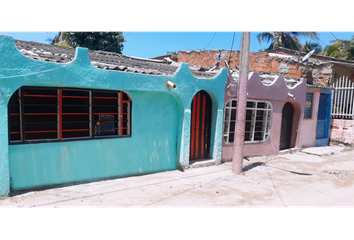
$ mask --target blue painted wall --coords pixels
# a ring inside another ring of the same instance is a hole
[[[2,127],[0,131],[0,196],[6,196],[12,190],[87,180],[93,180],[111,177],[118,177],[176,169],[178,165],[186,166],[189,162],[190,126],[191,115],[190,111],[192,99],[198,91],[205,90],[209,93],[213,101],[211,152],[212,157],[217,161],[221,161],[221,146],[224,91],[227,74],[227,69],[222,70],[214,79],[198,79],[191,74],[187,64],[182,64],[173,76],[155,76],[104,70],[95,68],[90,62],[87,49],[81,48],[76,48],[76,58],[70,63],[62,64],[32,60],[22,55],[15,46],[12,37],[0,35],[0,123]],[[44,86],[86,88],[112,90],[123,90],[130,95],[132,102],[132,137],[94,140],[16,145],[8,145],[8,118],[7,105],[10,98],[17,89],[24,85],[31,86]],[[177,85],[177,89],[166,88],[166,79],[170,79]]]
[[[333,91],[331,90],[325,90],[321,89],[320,92],[320,94],[324,94],[328,95],[326,106],[325,126],[325,134],[324,138],[316,138],[315,142],[315,146],[328,146],[329,141],[330,125],[331,119],[332,105]],[[317,129],[316,130],[317,132]]]

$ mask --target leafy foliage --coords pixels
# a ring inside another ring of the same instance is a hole
[[[66,40],[64,40],[59,43],[54,43],[54,45],[66,47],[72,48],[73,47],[69,44],[68,44]]]
[[[354,36],[353,35],[352,40],[345,40],[339,39],[331,41],[333,44],[328,46],[323,50],[322,54],[326,56],[342,59],[350,60],[354,60],[354,39],[353,41]]]
[[[259,52],[266,52],[270,49],[267,48],[263,48],[265,49],[259,49]]]
[[[279,47],[283,47],[294,50],[300,50],[301,46],[301,43],[299,39],[300,36],[305,37],[309,37],[314,40],[318,40],[318,34],[315,32],[263,32],[259,34],[258,33],[257,38],[260,44],[265,41],[266,43],[271,42],[270,47],[269,45],[268,50],[270,50],[275,49]]]
[[[91,50],[102,50],[106,51],[120,53],[121,55],[124,45],[125,39],[121,32],[59,32],[53,39],[51,45],[58,45],[70,47],[83,47],[87,48]]]
[[[313,53],[317,54],[321,52],[322,50],[322,46],[320,46],[320,45],[316,43],[312,43],[311,41],[306,41],[304,45],[302,47],[302,52],[308,53],[312,51],[313,50],[315,50],[315,52]]]

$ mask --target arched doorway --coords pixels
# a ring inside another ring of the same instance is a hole
[[[191,121],[190,144],[190,160],[206,159],[210,158],[210,146],[211,126],[212,102],[211,98],[207,92],[202,90],[200,91],[194,96],[191,107]]]
[[[288,149],[292,146],[291,145],[292,125],[293,121],[294,108],[291,103],[287,102],[284,106],[282,112],[281,132],[280,133],[280,142],[279,149],[281,150]]]

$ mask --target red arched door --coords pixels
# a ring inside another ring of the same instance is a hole
[[[191,111],[191,122],[190,145],[190,160],[206,159],[210,158],[210,146],[211,124],[212,101],[209,95],[206,91],[199,91],[194,97],[192,102]]]

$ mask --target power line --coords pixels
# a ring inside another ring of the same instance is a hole
[[[204,49],[205,50],[210,44],[213,40],[217,32],[215,32],[214,35],[209,43]]]
[[[332,32],[330,32],[337,41],[339,41]],[[349,56],[354,57],[349,51],[348,54]]]
[[[332,39],[333,39],[333,37],[329,34],[326,32],[327,35]],[[334,40],[335,40],[336,39],[334,39]]]
[[[334,37],[337,41],[338,40],[334,35],[332,32],[330,32]]]

